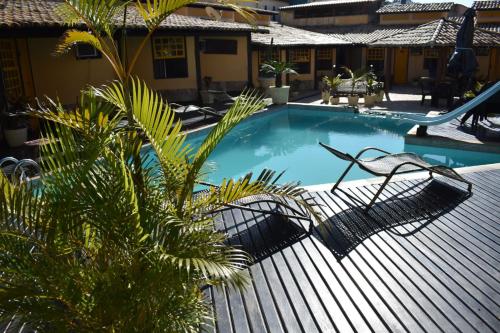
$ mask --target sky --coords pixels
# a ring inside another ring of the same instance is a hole
[[[461,4],[465,5],[469,7],[472,5],[473,1],[474,0],[446,0],[442,1],[434,0],[415,0],[412,2],[428,3],[447,2],[452,2]]]

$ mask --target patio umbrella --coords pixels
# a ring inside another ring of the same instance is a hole
[[[455,50],[448,63],[447,68],[449,73],[456,77],[462,78],[462,80],[466,82],[466,89],[469,89],[472,82],[472,78],[478,66],[478,63],[472,48],[473,47],[474,29],[474,18],[476,14],[474,9],[468,9],[464,14],[464,19],[458,31]]]

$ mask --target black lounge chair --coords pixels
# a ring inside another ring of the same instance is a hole
[[[255,195],[246,197],[234,202],[225,204],[224,206],[213,211],[213,213],[217,213],[233,209],[238,209],[257,213],[281,216],[287,220],[292,219],[296,219],[300,221],[305,221],[309,222],[307,230],[308,234],[312,232],[314,227],[313,218],[307,212],[303,212],[299,207],[294,207],[283,197],[271,195]],[[276,206],[276,210],[271,210],[251,207],[252,205],[259,204],[273,204]],[[205,182],[200,181],[198,184],[217,189],[219,188],[218,186]],[[209,190],[202,190],[197,192],[193,195],[200,196],[206,195]],[[309,199],[305,199],[306,202]]]
[[[428,171],[431,178],[434,173],[468,184],[467,189],[470,195],[472,188],[472,183],[466,180],[451,168],[439,165],[432,165],[423,160],[421,157],[413,153],[402,153],[392,154],[386,151],[372,147],[368,147],[362,150],[354,157],[349,154],[341,152],[327,145],[320,142],[320,145],[339,158],[351,162],[344,172],[333,187],[331,191],[333,193],[353,166],[356,164],[362,169],[374,175],[386,177],[386,179],[370,202],[365,208],[366,213],[372,206],[392,177],[397,174],[401,174],[424,170]],[[374,150],[386,154],[379,157],[360,159],[361,155],[370,150]]]

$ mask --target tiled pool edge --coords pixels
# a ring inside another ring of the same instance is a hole
[[[339,187],[344,188],[356,187],[369,185],[378,184],[382,183],[385,179],[385,177],[374,177],[372,178],[362,179],[342,182]],[[476,172],[496,170],[500,170],[500,163],[493,163],[495,164],[490,164],[457,168],[453,169],[460,174],[464,174]],[[411,180],[424,178],[428,175],[428,171],[422,171],[409,174],[403,174],[392,177],[391,182],[406,180]],[[326,183],[328,184],[311,185],[307,186],[303,186],[303,188],[310,192],[330,191],[335,183]]]

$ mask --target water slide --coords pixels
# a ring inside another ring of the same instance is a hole
[[[452,111],[442,115],[431,117],[419,114],[405,114],[401,113],[397,114],[398,119],[403,122],[407,122],[412,123],[418,125],[429,126],[442,124],[452,120],[462,115],[486,101],[496,94],[500,92],[500,81],[499,81],[478,96],[474,98],[465,104]]]

